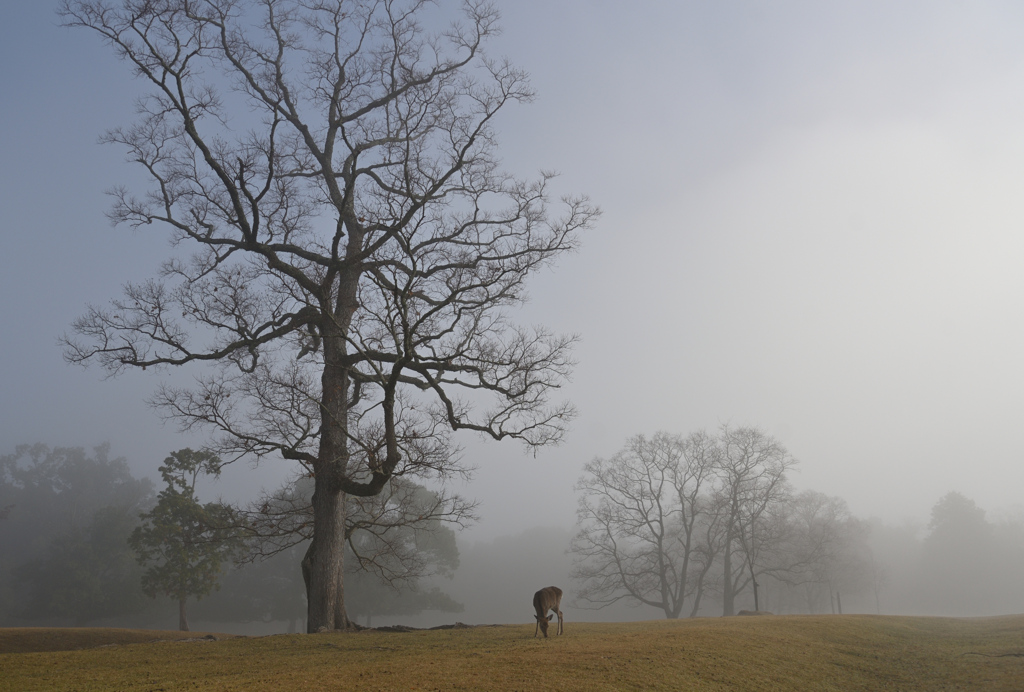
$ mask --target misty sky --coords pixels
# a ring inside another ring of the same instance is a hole
[[[579,251],[536,279],[522,321],[582,335],[575,377],[565,392],[581,412],[565,445],[530,458],[518,446],[463,438],[467,460],[480,469],[463,494],[482,500],[482,522],[468,535],[482,538],[574,521],[574,482],[588,459],[613,454],[631,434],[757,424],[780,439],[800,462],[794,484],[846,498],[856,515],[927,520],[929,508],[946,492],[957,489],[991,512],[1019,507],[1024,480],[1024,75],[1024,5],[1012,2],[639,2],[592,0],[499,0],[506,32],[490,47],[532,73],[536,103],[507,110],[499,124],[507,167],[521,176],[556,168],[559,192],[586,192],[606,213]],[[55,341],[87,305],[114,298],[124,282],[149,277],[168,250],[163,230],[110,228],[104,190],[140,177],[118,148],[96,144],[104,129],[132,121],[137,82],[93,34],[59,28],[53,3],[4,0],[0,34],[0,354],[0,454],[23,442],[91,446],[107,440],[142,475],[152,475],[169,451],[203,442],[164,425],[144,402],[161,377],[136,372],[108,381],[100,370],[66,366]],[[213,490],[235,500],[286,477],[289,465],[234,469]]]

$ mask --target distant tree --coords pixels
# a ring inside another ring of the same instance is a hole
[[[876,614],[882,614],[881,597],[882,591],[889,585],[891,577],[885,564],[881,562],[877,559],[872,551],[870,555],[871,562],[869,575],[871,588],[875,601],[875,610]]]
[[[201,598],[218,587],[218,579],[231,561],[244,550],[243,534],[239,528],[231,506],[219,503],[200,504],[195,493],[197,480],[202,475],[220,475],[221,460],[211,452],[183,449],[171,454],[159,469],[166,486],[160,493],[155,508],[141,516],[143,522],[131,535],[129,543],[137,555],[137,560],[147,568],[142,577],[143,591],[152,598],[163,595],[176,600],[179,607],[179,630],[189,631],[186,603],[189,597]]]
[[[132,477],[125,458],[110,458],[108,444],[97,446],[91,453],[80,447],[54,448],[39,444],[18,446],[14,453],[0,456],[0,504],[7,516],[0,524],[0,554],[5,568],[0,570],[0,616],[5,624],[23,624],[35,613],[59,621],[76,622],[100,612],[97,603],[112,603],[95,587],[99,580],[106,582],[112,572],[88,556],[92,548],[106,553],[114,566],[122,563],[113,554],[127,549],[118,533],[131,528],[114,519],[121,516],[125,522],[135,522],[138,513],[152,506],[154,494],[151,481]],[[71,591],[86,601],[72,605]],[[61,614],[57,603],[69,603],[69,610]],[[126,605],[132,601],[131,591],[124,591]],[[107,615],[120,611],[116,606]]]
[[[166,261],[159,278],[130,286],[109,308],[90,307],[65,343],[70,363],[97,363],[111,372],[192,364],[210,367],[194,389],[161,388],[154,401],[183,426],[207,426],[221,434],[216,451],[226,458],[279,456],[298,464],[315,479],[312,541],[306,555],[309,630],[344,628],[343,556],[346,498],[377,495],[394,475],[431,474],[448,460],[450,432],[469,429],[497,440],[516,438],[532,449],[559,442],[575,412],[570,404],[550,401],[571,371],[573,337],[513,324],[511,309],[526,300],[526,279],[578,245],[577,233],[591,226],[599,213],[584,197],[565,197],[561,216],[549,213],[550,174],[524,181],[500,170],[494,124],[504,106],[533,98],[526,74],[483,49],[498,30],[498,7],[484,0],[465,0],[459,22],[430,18],[431,2],[360,0],[204,0],[61,0],[63,24],[95,31],[145,84],[137,125],[110,131],[104,139],[124,147],[150,183],[147,193],[116,189],[112,220],[135,227],[162,227],[182,253]]]
[[[933,609],[937,612],[954,615],[989,614],[1002,611],[991,601],[999,601],[993,592],[994,577],[999,563],[998,548],[994,540],[993,527],[986,519],[985,512],[972,500],[957,492],[951,492],[938,500],[932,509],[928,532],[923,541],[921,570],[922,588]]]
[[[878,519],[871,520],[870,546],[875,559],[875,573],[885,590],[876,600],[876,609],[890,613],[910,613],[952,616],[988,616],[1024,612],[1024,592],[1021,588],[1021,576],[1024,572],[1024,512],[1019,507],[996,510],[991,514],[962,492],[949,492],[933,504],[928,522],[911,517],[894,525]]]
[[[440,511],[442,495],[396,478],[387,503],[374,503],[379,509],[373,512],[364,499],[354,517],[363,517],[349,534],[348,549],[352,553],[347,574],[352,584],[352,613],[366,618],[369,624],[373,615],[388,616],[416,615],[424,611],[462,612],[463,606],[437,587],[424,589],[420,583],[426,578],[439,575],[450,578],[459,565],[459,555],[454,532],[449,525],[456,523],[453,515]],[[462,525],[471,520],[472,505],[467,505],[457,524]],[[385,509],[389,503],[394,506],[390,511]]]
[[[420,580],[437,575],[451,577],[459,562],[453,526],[462,527],[475,520],[475,504],[441,492],[431,490],[402,478],[394,479],[387,490],[374,498],[353,498],[352,519],[346,531],[347,545],[354,560],[350,565],[375,577],[378,582],[389,585],[397,590],[416,586]]]
[[[447,524],[463,524],[471,520],[473,505],[455,497],[431,491],[403,479],[392,479],[399,490],[390,489],[369,501],[365,498],[353,498],[354,506],[347,514],[350,523],[346,551],[347,607],[350,617],[371,622],[373,616],[415,615],[427,610],[462,612],[462,605],[436,587],[426,588],[420,582],[430,576],[452,576],[460,561],[454,531]],[[248,510],[239,511],[251,540],[250,551],[239,566],[225,575],[222,590],[204,600],[204,618],[236,622],[286,620],[293,632],[295,619],[304,617],[303,577],[296,557],[306,549],[311,523],[310,495],[313,489],[308,479],[300,478],[253,504]]]
[[[133,478],[125,458],[110,458],[109,443],[94,447],[91,454],[81,447],[63,447],[51,448],[42,444],[18,446],[13,454],[0,456],[0,503],[12,524],[4,528],[11,531],[3,537],[12,543],[2,545],[6,556],[25,548],[43,549],[54,535],[88,524],[94,512],[102,507],[115,506],[128,508],[145,506],[152,501],[153,487],[150,480]]]
[[[735,614],[735,597],[748,586],[752,587],[755,611],[760,607],[757,576],[782,569],[775,553],[784,536],[784,510],[791,493],[786,473],[797,463],[779,441],[756,428],[747,427],[735,428],[723,426],[718,439],[721,450],[717,472],[717,503],[720,507],[723,537],[722,561],[723,615]]]
[[[698,610],[704,581],[711,566],[714,551],[699,548],[711,518],[710,493],[720,451],[714,439],[702,432],[683,437],[660,432],[650,438],[641,435],[630,439],[623,449],[608,459],[597,458],[587,464],[576,488],[579,495],[577,514],[579,528],[569,548],[574,555],[573,578],[582,584],[577,597],[603,608],[624,599],[658,608],[669,618],[679,618],[685,603],[691,602],[690,616]]]
[[[962,546],[975,540],[980,536],[988,536],[992,528],[986,519],[984,510],[977,506],[975,502],[958,492],[951,492],[938,500],[931,510],[931,518],[928,526],[929,534],[926,540],[932,542],[956,542]]]
[[[51,542],[44,556],[29,561],[13,568],[15,583],[29,595],[17,616],[33,621],[44,620],[82,626],[98,620],[120,617],[144,611],[148,605],[140,586],[141,571],[126,541],[139,523],[136,511],[127,511],[122,507],[106,507],[96,511],[88,525],[57,536]]]
[[[801,586],[806,594],[808,612],[819,612],[822,608],[822,603],[837,604],[836,596],[840,594],[854,595],[880,586],[884,578],[879,572],[868,544],[869,525],[852,515],[845,500],[814,491],[804,491],[794,497],[788,506],[786,536],[780,551],[778,568],[773,574],[783,582]]]
[[[722,587],[725,614],[733,614],[735,596],[749,586],[753,588],[755,609],[759,604],[757,577],[783,570],[782,552],[786,533],[786,507],[790,494],[785,472],[796,463],[777,440],[754,428],[723,427],[717,437],[701,431],[684,438],[666,433],[632,438],[623,450],[607,460],[598,458],[588,464],[579,482],[578,530],[570,546],[574,556],[573,577],[582,584],[577,598],[603,607],[622,600],[658,607],[669,618],[679,617],[686,602],[690,602],[690,616],[696,615],[707,588],[715,581]]]

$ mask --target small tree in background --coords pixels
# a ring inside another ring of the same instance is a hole
[[[221,460],[210,452],[184,449],[171,454],[159,469],[166,485],[152,511],[140,515],[144,523],[132,533],[129,543],[136,552],[138,562],[147,568],[142,578],[143,591],[152,598],[162,595],[175,599],[179,605],[179,630],[188,631],[186,604],[188,597],[193,596],[198,600],[220,586],[217,581],[227,565],[243,548],[242,533],[229,506],[219,503],[200,504],[195,495],[195,486],[200,475],[219,475]]]

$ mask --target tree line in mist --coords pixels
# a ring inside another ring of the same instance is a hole
[[[569,621],[724,615],[746,610],[792,613],[862,612],[896,614],[989,615],[1024,611],[1024,521],[1021,516],[991,519],[972,500],[955,491],[937,499],[930,516],[896,525],[855,517],[841,498],[792,488],[786,474],[796,463],[780,442],[755,428],[725,428],[714,434],[636,436],[615,454],[588,463],[577,485],[578,521],[575,527],[538,528],[485,543],[459,544],[454,529],[473,521],[473,504],[399,479],[381,496],[354,499],[347,530],[347,606],[352,617],[362,624],[437,624],[454,618],[489,623],[528,621],[530,593],[551,582],[565,588]],[[203,475],[216,472],[215,457],[185,450],[172,454],[161,468],[165,487],[133,477],[124,458],[111,458],[108,444],[91,450],[34,445],[0,457],[0,547],[5,557],[0,576],[0,622],[4,625],[114,625],[168,628],[176,619],[186,628],[185,600],[194,621],[299,631],[307,610],[301,562],[309,539],[312,484],[302,477],[241,507],[199,502],[194,493]]]
[[[160,469],[164,487],[157,493],[151,480],[133,478],[125,459],[110,457],[108,444],[93,449],[20,446],[13,454],[0,456],[0,549],[6,557],[0,575],[0,625],[87,625],[170,626],[175,610],[180,630],[189,629],[189,612],[204,621],[243,623],[287,622],[291,632],[306,618],[305,579],[302,568],[312,526],[312,483],[302,477],[247,505],[233,506],[217,502],[199,502],[196,490],[201,478],[218,475],[221,460],[207,451],[178,450],[167,457]],[[425,577],[450,574],[459,563],[454,533],[447,525],[470,520],[473,506],[445,493],[434,492],[403,479],[394,479],[385,492],[370,498],[351,498],[345,533],[349,586],[354,596],[349,608],[357,616],[417,613],[424,609],[459,611],[462,606],[435,587],[420,586]]]
[[[668,617],[735,614],[739,609],[792,613],[844,612],[853,612],[928,613],[959,615],[1008,613],[1024,611],[1024,522],[1021,517],[989,521],[981,508],[957,491],[938,499],[926,525],[892,526],[855,517],[843,499],[811,490],[796,492],[786,475],[797,463],[778,440],[755,428],[724,427],[715,435],[702,430],[685,436],[664,433],[634,437],[615,455],[589,462],[576,488],[579,494],[578,527],[571,541],[572,576],[578,585],[578,600],[598,606],[620,602],[647,605]]]

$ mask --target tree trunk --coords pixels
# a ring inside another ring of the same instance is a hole
[[[312,499],[314,522],[314,535],[302,564],[307,590],[307,632],[314,633],[323,630],[348,629],[351,625],[345,610],[343,584],[343,560],[346,537],[345,531],[346,517],[345,495],[340,488],[348,473],[349,453],[349,414],[351,406],[350,390],[352,383],[347,363],[346,335],[353,315],[359,304],[357,297],[359,272],[350,267],[340,272],[333,313],[326,298],[320,307],[324,318],[319,323],[324,359],[324,368],[321,376],[320,435],[318,455],[314,467],[314,493]],[[361,236],[351,227],[347,253],[350,258],[357,255],[361,248]]]
[[[190,631],[187,619],[186,602],[187,598],[183,597],[178,599],[179,611],[179,631]]]
[[[696,617],[700,607],[703,593],[703,581],[699,581],[696,589],[691,610],[688,617],[692,618]]]
[[[705,580],[712,567],[713,563],[713,559],[707,559],[702,567],[697,580],[697,585],[693,602],[689,617],[696,617],[702,601]]]
[[[733,580],[731,564],[731,540],[726,540],[723,558],[723,616],[729,616],[734,615],[734,596],[733,589],[734,585]]]
[[[325,364],[321,378],[320,435],[318,455],[314,467],[314,493],[312,499],[314,530],[312,541],[302,564],[307,590],[307,632],[314,633],[323,630],[347,629],[351,626],[344,607],[343,574],[343,560],[346,537],[345,531],[346,517],[345,495],[341,490],[341,485],[347,474],[350,457],[348,446],[351,379],[346,361],[346,334],[358,302],[356,296],[358,273],[350,270],[342,273],[339,282],[336,310],[331,314],[326,300],[321,306],[322,314],[330,316],[319,323]],[[361,241],[353,234],[350,239],[349,253],[358,251]]]
[[[302,564],[303,574],[307,591],[307,632],[314,633],[323,630],[347,629],[350,623],[345,612],[343,593],[343,559],[345,540],[345,510],[343,493],[325,488],[318,473],[315,490],[312,501],[314,514],[314,535]]]

